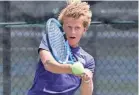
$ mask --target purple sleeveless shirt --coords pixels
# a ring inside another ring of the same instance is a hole
[[[28,95],[74,95],[74,94],[78,88],[79,88],[81,83],[81,79],[78,77],[71,74],[56,74],[48,71],[44,69],[44,67],[41,61],[42,60],[40,60],[37,66],[37,69],[35,75],[34,81],[32,86],[28,93]],[[86,52],[80,47],[72,48],[71,46],[71,50],[74,56],[82,63],[84,67],[90,69],[92,72],[93,74],[95,66],[94,58]],[[42,49],[48,50],[49,51],[46,39],[46,35],[44,34],[40,45],[39,48],[39,50]]]

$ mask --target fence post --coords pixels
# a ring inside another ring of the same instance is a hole
[[[11,95],[11,35],[10,28],[6,27],[4,27],[3,30],[3,95]],[[4,22],[10,22],[10,1],[3,1],[3,16]]]

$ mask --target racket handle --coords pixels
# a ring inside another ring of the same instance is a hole
[[[79,62],[75,62],[72,66],[71,69],[72,67],[72,73],[76,75],[80,75],[83,74],[85,69],[84,70],[83,64]]]

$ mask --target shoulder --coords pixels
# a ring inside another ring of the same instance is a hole
[[[84,49],[80,47],[80,55],[86,59],[87,61],[92,60],[94,60],[93,56],[84,50]]]
[[[85,60],[84,67],[87,68],[93,72],[94,72],[95,66],[95,62],[93,56],[81,48],[80,51],[80,57],[81,55],[84,60]]]

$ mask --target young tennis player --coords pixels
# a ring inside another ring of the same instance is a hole
[[[90,24],[92,15],[90,10],[90,6],[85,2],[76,2],[72,3],[68,3],[68,4],[60,13],[58,19],[61,23],[63,27],[63,29],[66,35],[66,37],[69,43],[73,56],[77,58],[77,59],[85,69],[83,75],[79,75],[75,73],[74,74],[72,67],[75,65],[69,64],[63,64],[59,63],[54,59],[49,50],[46,38],[46,34],[44,34],[41,42],[39,48],[40,62],[39,60],[38,66],[36,71],[33,85],[30,90],[29,89],[28,95],[74,95],[77,89],[80,87],[80,91],[81,95],[92,95],[93,91],[93,76],[95,65],[95,63],[93,57],[82,49],[79,45],[79,42],[84,33],[86,32]]]

